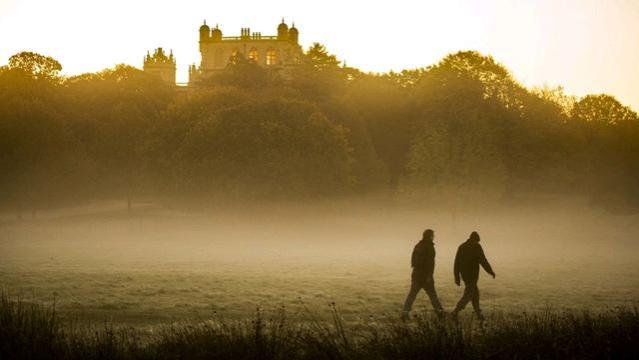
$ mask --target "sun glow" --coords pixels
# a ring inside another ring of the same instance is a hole
[[[1,0],[0,9],[0,63],[18,51],[31,50],[52,56],[62,63],[66,74],[96,71],[122,62],[141,67],[145,52],[160,46],[174,51],[177,61],[177,81],[187,81],[188,65],[199,62],[197,29],[205,18],[212,25],[217,23],[226,35],[238,35],[242,26],[266,34],[274,34],[283,15],[289,24],[293,21],[300,30],[300,42],[305,48],[314,42],[320,42],[348,64],[366,71],[380,72],[425,66],[436,62],[448,53],[472,48],[491,55],[510,69],[518,80],[529,86],[563,85],[570,94],[583,95],[589,93],[609,93],[639,110],[639,3],[627,0],[607,1],[478,1],[466,0],[444,1],[370,1],[366,2],[322,1],[310,7],[308,3],[289,0],[268,2],[150,1],[22,0]]]

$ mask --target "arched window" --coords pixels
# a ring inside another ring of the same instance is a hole
[[[259,55],[257,49],[253,48],[249,51],[248,56],[249,60],[250,60],[256,63],[259,61]]]
[[[276,50],[271,48],[272,49],[267,50],[266,55],[266,65],[276,65],[277,63],[277,55]]]
[[[233,49],[230,56],[229,61],[230,64],[238,64],[239,61],[241,56],[242,56],[239,50],[237,49]]]

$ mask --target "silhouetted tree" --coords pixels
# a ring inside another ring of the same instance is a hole
[[[55,59],[31,52],[16,53],[0,71],[0,199],[4,207],[37,209],[62,200],[73,201],[98,197],[126,197],[129,207],[132,195],[214,196],[259,197],[325,196],[385,189],[431,197],[449,191],[459,207],[474,194],[500,199],[548,193],[583,195],[602,206],[639,206],[639,119],[635,112],[609,95],[588,95],[577,101],[558,88],[527,89],[516,81],[507,69],[490,57],[471,50],[450,54],[433,66],[384,74],[366,74],[343,64],[321,44],[313,44],[295,66],[284,69],[262,67],[238,54],[223,71],[185,91],[176,91],[158,78],[124,64],[103,71],[67,78],[60,76],[61,66]]]
[[[449,194],[463,192],[467,198],[468,192],[501,194],[504,190],[507,177],[503,149],[504,144],[503,123],[508,116],[504,107],[495,99],[486,99],[483,82],[468,74],[451,71],[446,67],[435,67],[429,71],[417,85],[416,91],[419,96],[419,120],[408,158],[407,171],[402,189],[406,191],[422,191],[443,193],[447,189]]]
[[[183,141],[176,164],[182,173],[181,182],[186,191],[207,192],[219,195],[254,196],[292,196],[325,194],[346,190],[351,182],[350,170],[351,156],[343,129],[330,121],[314,106],[305,102],[285,100],[272,100],[266,101],[254,100],[238,106],[220,109],[197,123]]]
[[[225,69],[214,75],[202,81],[201,85],[210,87],[215,85],[224,86],[236,86],[245,89],[259,89],[265,87],[269,81],[277,81],[277,76],[272,73],[269,80],[269,71],[256,63],[253,60],[245,58],[241,53],[233,54]]]
[[[414,137],[415,120],[416,116],[414,102],[410,97],[409,91],[399,86],[387,77],[371,76],[360,76],[351,83],[344,99],[345,103],[354,108],[357,113],[364,121],[371,143],[374,147],[375,154],[384,162],[385,173],[383,177],[390,185],[390,189],[395,189],[400,177],[403,173],[408,159],[408,152]]]
[[[340,63],[334,55],[329,54],[325,47],[318,43],[314,43],[305,53],[302,57],[298,65],[294,67],[290,85],[299,91],[305,99],[313,101],[321,102],[340,97],[345,93],[347,84],[351,80],[360,73],[354,69],[339,66]]]
[[[571,121],[574,128],[581,130],[584,139],[583,150],[586,154],[585,170],[584,179],[589,183],[590,197],[594,203],[609,206],[611,202],[616,203],[639,203],[639,197],[636,190],[639,183],[639,168],[636,161],[639,151],[637,144],[639,137],[639,118],[635,112],[619,103],[614,97],[607,95],[587,95],[578,101],[574,106],[571,113]]]
[[[581,121],[589,123],[602,123],[610,125],[614,125],[629,121],[639,121],[637,114],[628,107],[621,104],[613,97],[609,95],[601,94],[603,95],[588,95],[578,101],[574,106],[571,112],[573,119],[577,121]]]
[[[74,171],[71,156],[76,150],[73,137],[68,133],[62,113],[62,98],[60,94],[60,80],[57,75],[62,66],[55,60],[35,53],[23,52],[11,57],[8,66],[0,68],[0,162],[2,170],[0,176],[0,196],[7,202],[21,208],[30,208],[33,216],[37,208],[44,206],[53,200],[59,200],[58,194],[69,181],[69,177]]]
[[[335,55],[329,54],[325,46],[319,43],[313,43],[309,49],[305,53],[304,61],[311,65],[314,68],[319,71],[334,71],[339,69],[340,62]]]
[[[9,58],[8,67],[11,70],[21,70],[25,75],[41,80],[51,80],[55,81],[59,80],[59,73],[62,69],[61,64],[56,60],[50,57],[41,55],[33,52],[21,52],[14,55]]]
[[[146,166],[144,152],[147,141],[146,137],[149,130],[158,119],[172,97],[172,90],[158,78],[126,65],[119,65],[112,69],[107,69],[95,74],[85,74],[68,80],[68,95],[72,99],[73,117],[72,130],[96,164],[95,170],[98,187],[107,191],[104,195],[110,195],[113,191],[126,197],[127,207],[131,208],[131,196],[142,189]]]

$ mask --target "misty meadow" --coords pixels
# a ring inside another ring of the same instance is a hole
[[[16,53],[0,71],[0,314],[0,358],[425,358],[632,358],[637,357],[639,280],[639,119],[636,112],[605,93],[573,98],[560,88],[526,88],[492,57],[473,51],[456,52],[427,67],[383,74],[367,73],[341,63],[320,44],[313,44],[285,77],[237,53],[222,71],[181,88],[128,64],[77,76],[60,76],[62,66],[56,59],[31,52]],[[400,311],[410,285],[411,251],[426,228],[434,229],[437,254],[434,281],[445,312],[451,312],[463,290],[453,283],[454,253],[472,230],[482,234],[482,246],[497,275],[494,280],[482,273],[479,284],[486,323],[477,321],[467,309],[457,321],[437,319],[422,291],[408,323],[400,321]]]

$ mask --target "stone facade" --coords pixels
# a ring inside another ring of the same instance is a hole
[[[238,57],[242,57],[268,69],[286,78],[289,73],[289,69],[300,61],[303,51],[299,43],[299,30],[293,25],[289,28],[283,19],[277,28],[277,35],[264,36],[259,32],[251,32],[249,28],[242,28],[239,36],[223,36],[221,29],[217,26],[212,29],[204,23],[199,29],[199,48],[201,56],[200,66],[193,65],[189,66],[189,86],[195,85],[199,81],[208,77],[222,70],[232,61]],[[148,53],[144,58],[143,68],[146,72],[157,75],[168,84],[176,84],[176,61],[172,52],[167,56],[162,48],[157,48],[152,55]]]
[[[221,29],[217,26],[211,30],[205,23],[199,28],[199,48],[201,55],[201,62],[199,68],[194,64],[189,67],[189,84],[191,85],[201,79],[206,78],[225,68],[236,56],[241,56],[260,65],[281,73],[286,73],[287,68],[298,63],[302,53],[302,49],[299,44],[299,32],[294,25],[289,29],[288,25],[283,21],[277,28],[277,35],[265,36],[258,32],[251,32],[249,28],[242,28],[239,36],[223,36]]]

